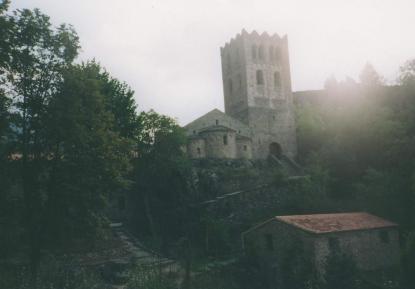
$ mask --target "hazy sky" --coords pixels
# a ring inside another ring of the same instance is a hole
[[[82,51],[81,59],[90,59],[94,57],[116,77],[127,82],[136,91],[136,99],[140,110],[154,109],[158,112],[177,118],[182,125],[214,108],[223,109],[223,97],[219,47],[244,28],[249,32],[255,29],[259,32],[277,33],[281,35],[288,34],[289,43],[293,90],[320,89],[326,78],[333,74],[339,79],[349,76],[357,79],[362,68],[367,61],[371,62],[378,71],[390,81],[395,80],[400,65],[408,59],[415,57],[414,17],[415,5],[414,0],[255,0],[23,0],[12,0],[13,7],[38,8],[50,16],[55,24],[66,22],[74,25],[81,39]]]

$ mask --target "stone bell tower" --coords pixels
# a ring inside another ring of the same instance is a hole
[[[287,35],[281,38],[276,34],[270,36],[265,32],[260,35],[255,31],[251,33],[244,31],[233,38],[221,48],[221,55],[225,108],[225,113],[241,121],[249,126],[251,130],[252,145],[254,158],[266,158],[269,154],[279,157],[283,155],[293,158],[297,153],[296,130],[291,83]]]

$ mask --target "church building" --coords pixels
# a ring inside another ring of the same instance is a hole
[[[244,30],[220,49],[221,58],[225,108],[225,112],[215,109],[198,118],[185,126],[188,137],[187,151],[190,158],[251,159],[264,159],[271,155],[278,158],[285,156],[293,159],[297,155],[296,128],[294,114],[293,96],[291,84],[288,44],[287,36],[281,37],[276,34],[272,35],[265,33],[259,34],[255,31],[250,33]]]

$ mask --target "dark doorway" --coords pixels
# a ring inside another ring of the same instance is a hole
[[[282,154],[281,144],[274,142],[269,145],[269,151],[270,155],[274,156],[278,158],[281,158]]]

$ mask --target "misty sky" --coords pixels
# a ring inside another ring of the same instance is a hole
[[[408,59],[415,58],[414,16],[415,0],[284,0],[63,0],[12,0],[13,8],[39,8],[51,17],[54,24],[65,22],[74,25],[81,39],[82,50],[81,59],[86,60],[94,57],[116,77],[127,82],[136,91],[136,99],[140,110],[154,109],[158,112],[177,118],[182,125],[214,108],[223,109],[223,97],[219,47],[244,28],[249,32],[255,29],[259,32],[277,33],[281,35],[288,34],[289,43],[293,90],[319,89],[323,87],[325,79],[333,74],[340,80],[347,76],[357,79],[362,68],[368,60],[390,83],[396,79],[399,66]]]

